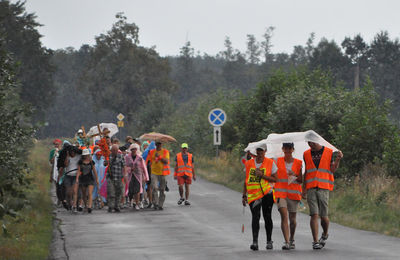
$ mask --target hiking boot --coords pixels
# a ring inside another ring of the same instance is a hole
[[[321,237],[318,242],[320,242],[318,243],[322,245],[323,248],[325,245],[329,235],[327,233],[326,235],[322,234]]]
[[[268,250],[272,250],[273,248],[273,241],[267,241],[266,249]]]
[[[121,211],[119,207],[115,207],[114,210],[116,213],[120,213]]]
[[[90,214],[92,212],[92,208],[88,208],[88,213]]]
[[[191,205],[189,201],[187,199],[184,204],[184,205],[188,205],[186,206]]]
[[[289,244],[290,248],[291,249],[295,249],[295,241],[294,240],[290,240]]]
[[[284,243],[282,247],[282,250],[290,250],[290,246],[289,243],[285,242]]]
[[[184,198],[180,198],[177,203],[179,205],[180,205],[186,200]]]
[[[257,242],[253,242],[250,246],[250,249],[254,251],[258,251],[259,250],[258,243]]]
[[[318,242],[313,242],[312,245],[313,249],[316,250],[322,249],[324,247]]]
[[[111,213],[112,213],[112,208],[110,207],[108,207],[108,212]]]

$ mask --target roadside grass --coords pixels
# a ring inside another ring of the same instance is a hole
[[[49,195],[50,188],[49,177],[50,168],[48,162],[48,156],[51,145],[50,140],[36,142],[28,158],[31,171],[29,174],[31,181],[31,186],[26,192],[30,204],[23,209],[18,217],[14,218],[6,218],[9,236],[0,235],[0,259],[47,259],[52,236],[52,225],[53,217],[52,213],[53,209],[51,199]]]
[[[392,236],[400,237],[400,196],[398,192],[400,189],[400,179],[388,176],[384,168],[379,165],[367,165],[361,173],[356,178],[349,180],[337,179],[335,182],[335,187],[334,191],[330,193],[329,212],[330,220],[336,223],[358,229],[372,231]],[[242,192],[245,175],[243,170],[244,166],[240,163],[238,158],[228,153],[222,152],[218,159],[200,156],[196,156],[196,172],[201,176],[209,181],[221,184],[237,191]],[[308,213],[308,208],[300,209],[301,212]],[[308,203],[304,203],[306,207]]]

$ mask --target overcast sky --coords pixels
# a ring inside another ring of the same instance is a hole
[[[245,52],[246,46],[246,34],[254,34],[260,42],[261,37],[267,27],[272,26],[276,27],[273,38],[273,52],[291,52],[294,45],[304,45],[311,32],[315,32],[317,41],[322,37],[335,40],[340,44],[345,36],[353,36],[360,33],[367,42],[371,41],[376,33],[382,30],[387,30],[392,38],[397,38],[400,34],[400,0],[244,0],[27,0],[26,5],[27,11],[36,13],[38,22],[44,25],[39,30],[43,36],[42,41],[45,46],[52,49],[65,48],[70,46],[78,48],[83,44],[94,44],[94,37],[109,30],[115,21],[115,13],[124,12],[130,22],[136,23],[140,27],[139,36],[140,44],[147,47],[156,46],[156,50],[163,56],[168,55],[177,55],[187,38],[198,52],[213,55],[224,49],[224,36],[229,36],[235,48]]]

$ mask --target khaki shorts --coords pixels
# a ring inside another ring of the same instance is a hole
[[[312,188],[308,190],[307,191],[307,201],[309,206],[310,216],[317,214],[321,217],[327,217],[328,215],[329,190],[325,189],[316,188]]]
[[[286,198],[278,198],[277,203],[278,209],[283,208],[287,208],[288,210],[288,212],[295,213],[297,212],[299,201],[293,200]]]

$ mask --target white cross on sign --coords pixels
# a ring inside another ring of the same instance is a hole
[[[219,108],[215,108],[209,112],[208,119],[211,125],[214,126],[222,126],[226,121],[226,114],[223,110]]]
[[[125,118],[123,114],[121,113],[120,112],[117,116],[117,118],[120,122],[121,121]]]

